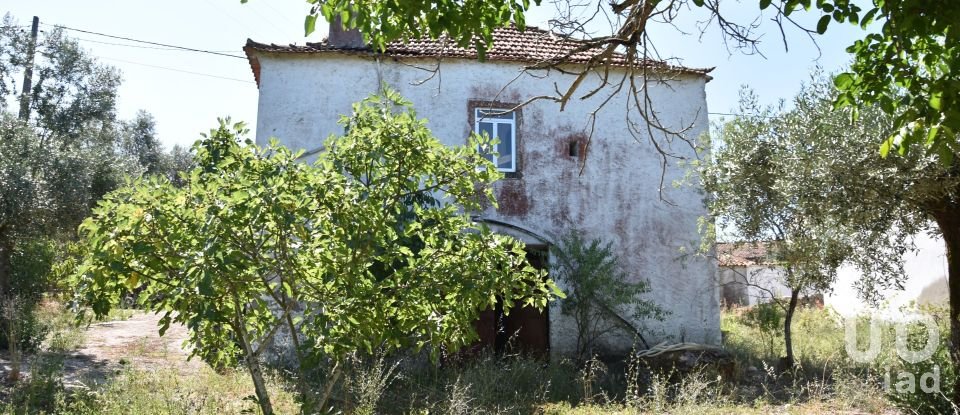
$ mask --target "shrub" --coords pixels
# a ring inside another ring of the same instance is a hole
[[[748,309],[743,314],[743,323],[757,330],[769,346],[768,352],[770,357],[777,353],[777,347],[776,342],[781,334],[785,313],[782,307],[774,303],[762,303]]]
[[[631,281],[631,276],[623,270],[619,257],[611,250],[612,243],[602,244],[600,239],[587,241],[579,231],[574,230],[558,238],[558,243],[550,247],[555,262],[551,268],[553,278],[570,292],[561,303],[562,313],[573,318],[577,329],[577,356],[580,361],[584,361],[594,353],[594,347],[601,336],[617,330],[637,337],[648,347],[640,329],[636,324],[646,319],[662,319],[666,312],[651,301],[642,299],[641,295],[651,292],[646,280]],[[625,308],[630,313],[626,318],[618,313]]]
[[[953,366],[948,347],[949,337],[940,334],[936,350],[930,358],[914,362],[910,362],[899,357],[894,360],[895,364],[877,369],[884,373],[884,387],[890,400],[898,406],[916,414],[925,415],[956,413],[960,412],[950,399],[958,370]],[[929,339],[926,327],[921,324],[908,323],[903,333],[905,344],[909,350],[916,351],[923,349]],[[933,317],[940,333],[949,333],[948,312],[944,308],[931,307],[920,309],[924,314]]]

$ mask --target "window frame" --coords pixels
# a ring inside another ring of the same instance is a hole
[[[501,168],[498,163],[498,156],[491,154],[492,161],[499,172],[506,173],[516,174],[519,170],[518,137],[517,138],[518,111],[507,108],[500,108],[485,106],[474,106],[473,110],[474,126],[473,130],[475,134],[481,134],[480,125],[483,122],[491,124],[493,133],[499,138],[498,126],[501,124],[510,124],[511,140],[510,146],[511,152],[511,166],[508,168]],[[482,112],[510,114],[510,118],[488,117],[482,115]]]

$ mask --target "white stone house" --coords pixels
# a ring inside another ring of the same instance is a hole
[[[766,244],[739,243],[716,243],[716,251],[718,263],[717,278],[720,289],[721,302],[726,306],[751,306],[769,302],[774,299],[790,298],[791,290],[785,283],[786,279],[783,267],[769,255]]]
[[[662,322],[636,322],[649,330],[648,341],[686,341],[713,344],[719,342],[719,294],[714,279],[716,264],[706,259],[682,258],[681,247],[695,245],[699,239],[696,221],[706,214],[703,193],[695,188],[670,186],[671,182],[683,177],[684,169],[671,163],[662,169],[660,159],[650,142],[631,135],[624,120],[627,96],[615,96],[598,116],[590,136],[588,120],[603,96],[569,102],[564,110],[551,101],[536,101],[499,115],[484,115],[483,110],[508,111],[532,97],[552,93],[556,85],[568,85],[573,77],[554,70],[533,74],[522,72],[536,62],[554,58],[579,43],[533,27],[521,31],[514,28],[499,29],[494,33],[495,44],[481,63],[475,52],[430,39],[390,45],[385,53],[373,53],[355,33],[334,29],[326,41],[301,45],[271,45],[248,41],[245,50],[260,91],[256,140],[262,146],[273,136],[290,148],[316,152],[329,134],[343,133],[337,118],[350,113],[351,105],[378,91],[383,81],[412,101],[419,116],[427,119],[429,128],[443,143],[453,146],[465,145],[471,131],[491,131],[501,142],[495,162],[506,176],[494,186],[500,208],[487,210],[477,218],[495,230],[521,239],[534,251],[547,249],[553,237],[574,229],[582,230],[586,237],[612,242],[631,278],[648,280],[653,291],[648,296],[671,314]],[[669,80],[648,83],[649,94],[663,126],[674,128],[695,139],[708,128],[705,89],[709,71],[658,64],[649,69],[670,74]],[[574,349],[577,336],[556,302],[544,313],[521,311],[507,323],[506,331],[520,330],[519,338],[539,350],[561,355]],[[632,346],[632,339],[608,339],[606,345],[620,349]],[[693,150],[685,144],[669,150],[692,158]],[[478,327],[481,337],[497,334],[481,322]],[[587,91],[597,80],[591,77],[583,86]]]

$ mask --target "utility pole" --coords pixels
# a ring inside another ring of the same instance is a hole
[[[39,27],[39,16],[34,16],[32,21],[31,36],[31,40],[28,49],[28,54],[26,66],[24,72],[24,77],[22,93],[20,99],[20,104],[19,119],[26,121],[29,120],[30,112],[30,100],[32,85],[32,79],[36,46],[37,42]]]

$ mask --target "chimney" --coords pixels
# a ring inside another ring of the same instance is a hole
[[[329,26],[328,45],[333,48],[358,49],[363,49],[367,47],[362,35],[358,29],[347,29],[343,26],[340,15],[338,13],[333,19]]]

